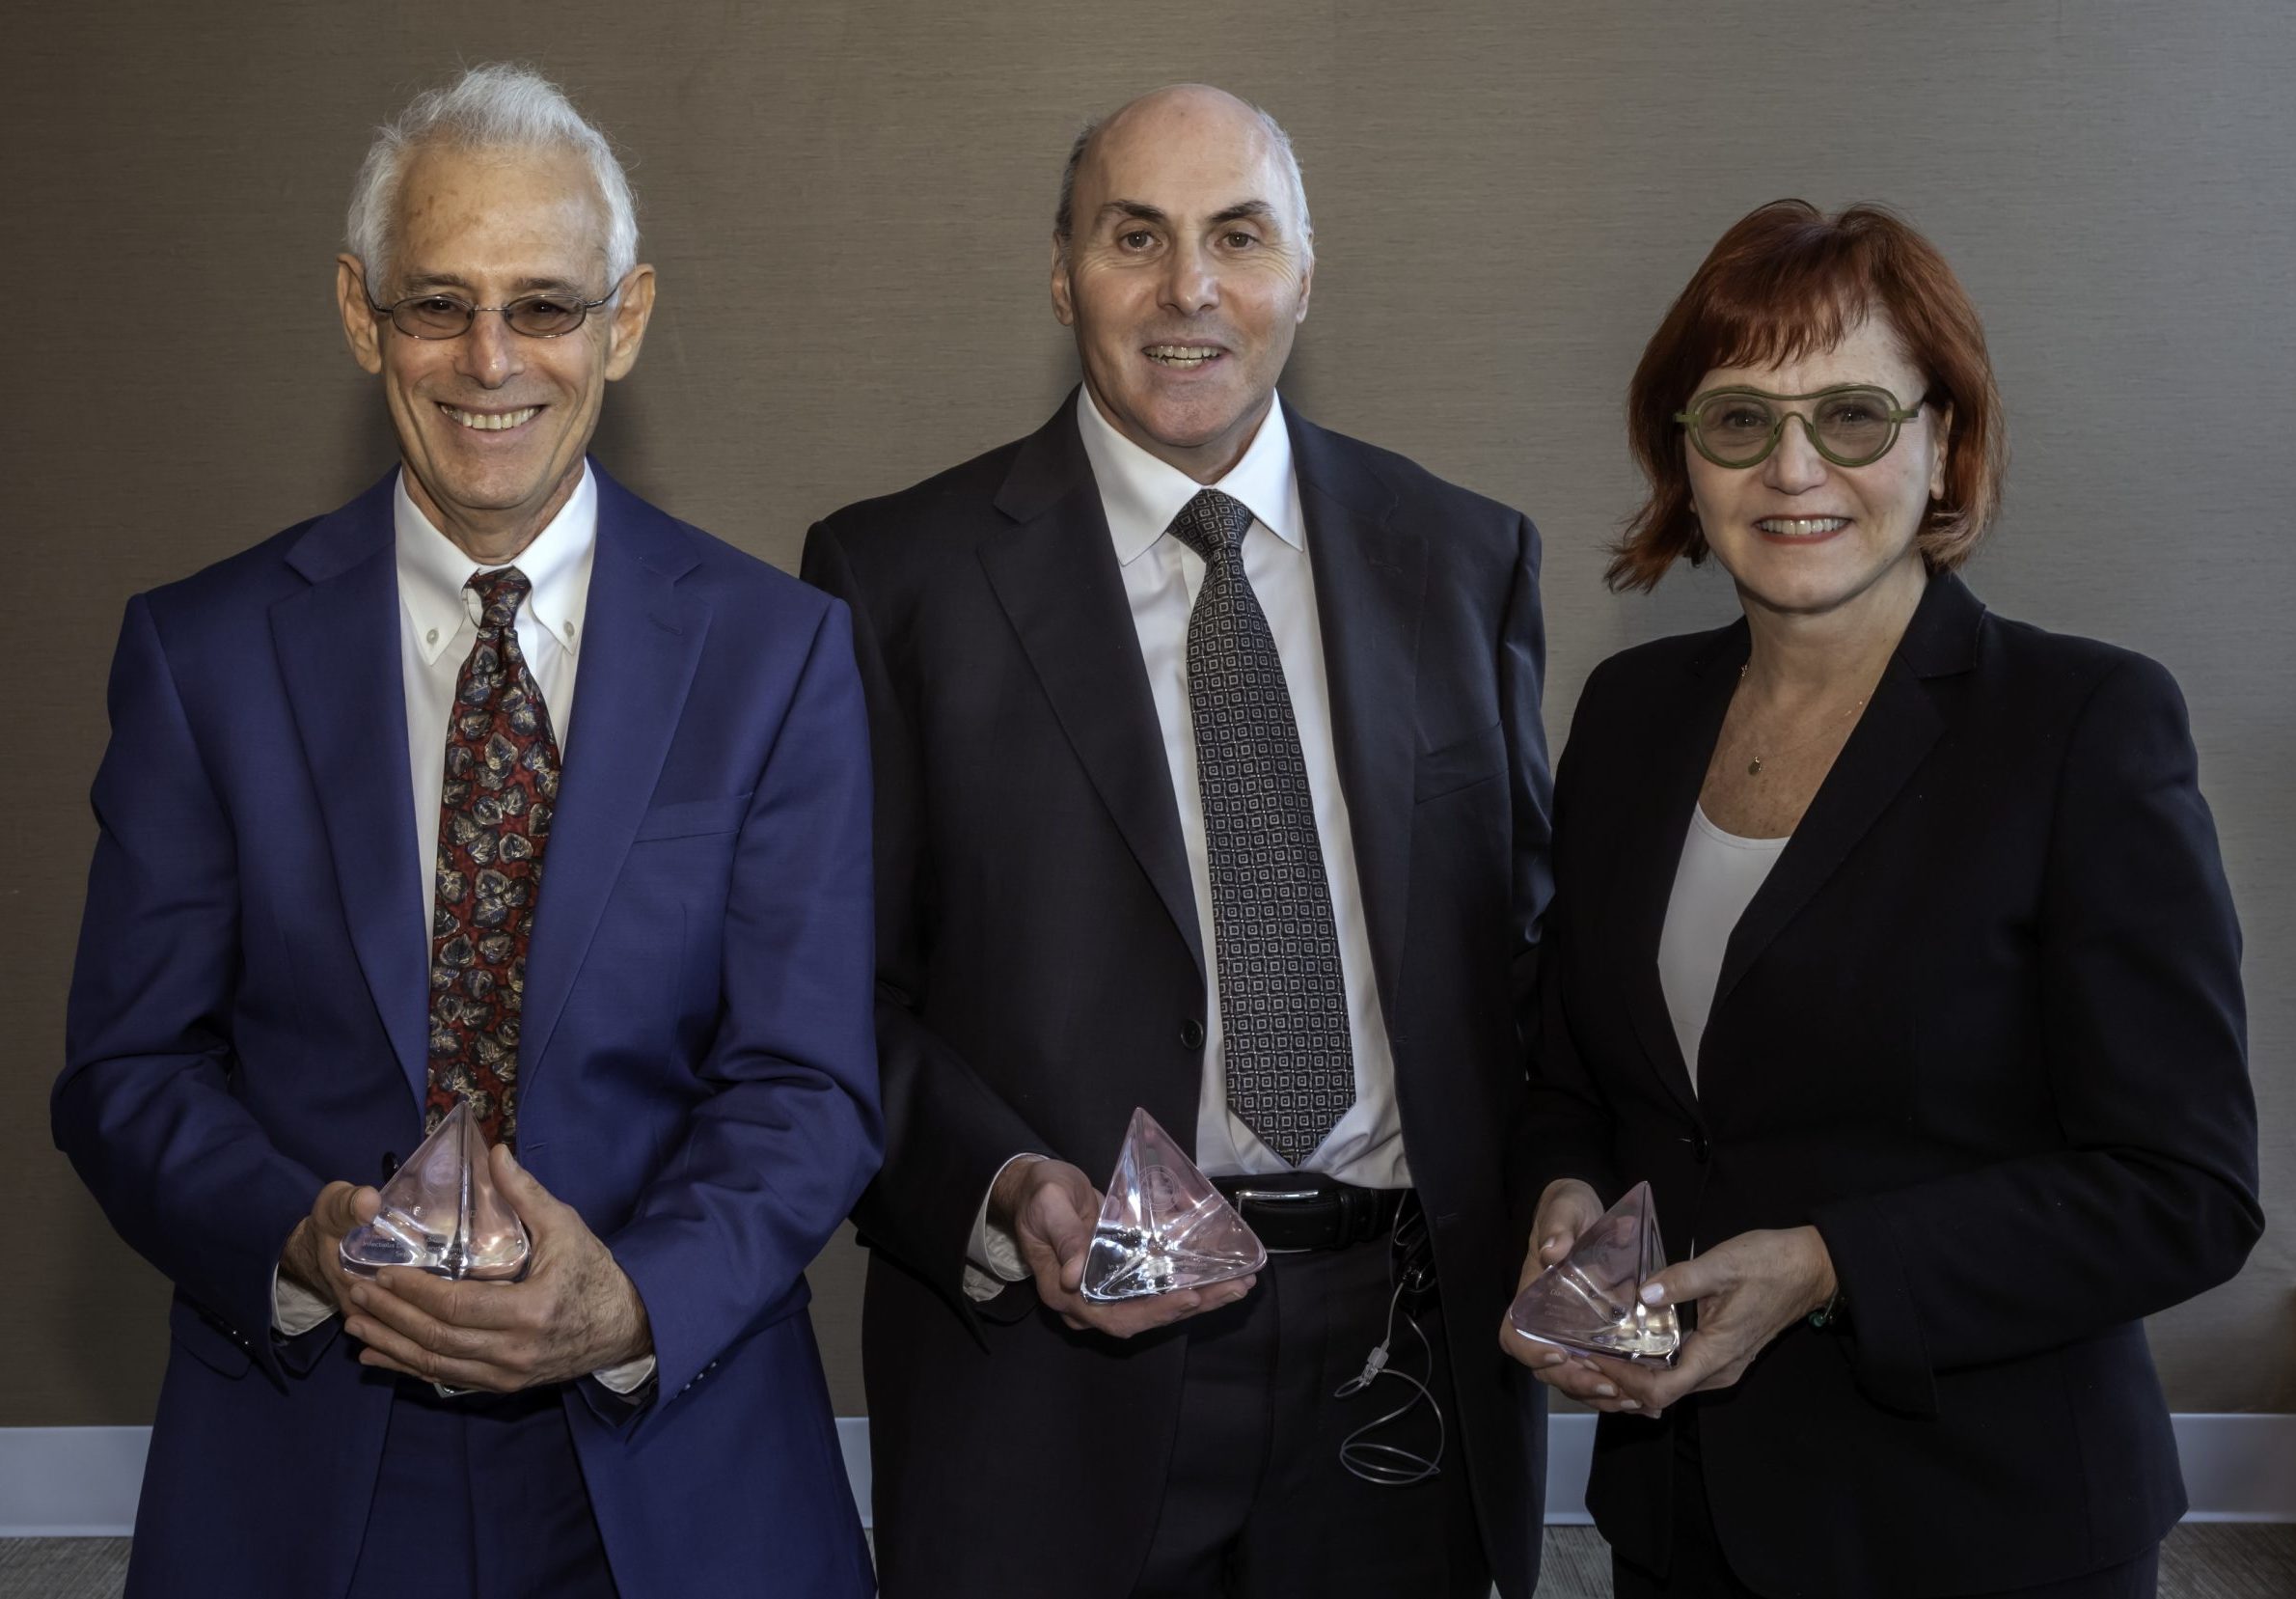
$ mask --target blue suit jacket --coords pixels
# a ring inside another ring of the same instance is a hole
[[[615,1579],[626,1599],[726,1593],[866,1594],[871,1582],[807,1319],[803,1273],[876,1167],[881,1142],[871,1014],[870,786],[862,708],[845,607],[648,506],[600,473],[597,544],[569,752],[529,966],[520,1084],[522,1162],[607,1241],[645,1300],[660,1365],[658,1392],[635,1407],[588,1383],[566,1390],[566,1411]],[[382,1450],[393,1380],[360,1366],[337,1321],[292,1341],[269,1330],[272,1268],[325,1180],[376,1181],[385,1153],[409,1154],[422,1136],[427,951],[407,770],[390,478],[349,505],[129,604],[109,689],[113,737],[93,792],[100,825],[52,1116],[56,1136],[123,1237],[176,1282],[172,1345],[139,1515],[132,1589],[312,1597],[347,1586]]]

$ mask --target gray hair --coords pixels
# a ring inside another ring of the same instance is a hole
[[[1265,108],[1245,101],[1274,148],[1300,222],[1302,254],[1312,262],[1314,249],[1314,233],[1300,168],[1290,135]],[[1065,259],[1074,229],[1074,191],[1077,175],[1092,142],[1110,118],[1099,118],[1085,124],[1071,146],[1060,182],[1053,228]]]
[[[451,87],[424,91],[378,133],[358,172],[347,218],[347,246],[367,269],[370,295],[388,282],[399,186],[410,157],[429,145],[471,151],[567,150],[587,161],[606,214],[605,255],[609,289],[617,285],[637,262],[638,237],[635,199],[624,170],[606,136],[577,111],[563,92],[532,69],[507,63],[472,67]]]

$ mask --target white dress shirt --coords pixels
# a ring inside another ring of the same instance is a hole
[[[477,564],[429,521],[407,492],[402,471],[393,496],[408,760],[423,894],[425,957],[435,901],[435,866],[447,732],[460,671],[475,643],[483,607],[464,587],[473,576],[503,569]],[[586,461],[579,483],[553,520],[507,565],[516,565],[531,584],[515,620],[518,642],[538,688],[563,763],[575,690],[579,645],[595,550],[597,512],[596,486]],[[331,1302],[275,1274],[274,1325],[289,1337],[310,1331],[335,1313]],[[620,1392],[634,1392],[651,1376],[655,1358],[597,1372],[598,1380]]]
[[[1409,1187],[1395,1088],[1393,1057],[1375,977],[1347,803],[1336,768],[1328,682],[1300,495],[1280,400],[1273,400],[1244,456],[1214,486],[1247,506],[1254,516],[1242,544],[1244,570],[1273,634],[1297,725],[1335,922],[1352,1044],[1355,1100],[1305,1163],[1305,1169],[1369,1188]],[[1273,1174],[1293,1169],[1260,1141],[1227,1105],[1213,901],[1187,672],[1188,627],[1207,564],[1167,529],[1203,484],[1139,448],[1106,420],[1086,387],[1080,390],[1076,419],[1095,478],[1146,670],[1188,857],[1207,977],[1206,1038],[1196,1128],[1196,1160],[1209,1175]],[[973,1236],[966,1289],[974,1298],[992,1297],[1000,1284],[1025,1276],[1010,1232],[988,1225],[985,1197]]]
[[[394,497],[401,649],[410,781],[423,882],[425,938],[435,901],[435,856],[440,820],[446,737],[458,677],[474,645],[483,607],[464,586],[473,576],[502,569],[478,565],[430,523],[407,493],[402,476]],[[512,561],[532,587],[514,620],[519,644],[538,687],[563,765],[576,684],[578,650],[595,549],[597,500],[595,484],[586,461],[580,482],[559,513]]]
[[[1721,830],[1700,807],[1696,807],[1684,842],[1662,930],[1657,958],[1662,988],[1673,1026],[1693,1088],[1697,1085],[1700,1049],[1730,936],[1789,841],[1788,838],[1747,839]]]
[[[1292,703],[1334,915],[1353,1061],[1356,1100],[1305,1163],[1305,1168],[1372,1189],[1409,1187],[1394,1085],[1393,1060],[1374,972],[1347,802],[1338,778],[1324,646],[1299,492],[1281,400],[1275,399],[1242,459],[1215,485],[1254,513],[1242,546],[1244,570],[1272,632]],[[1188,629],[1207,564],[1167,528],[1203,484],[1139,448],[1107,423],[1086,387],[1079,394],[1078,422],[1098,486],[1152,693],[1189,861],[1207,976],[1206,1038],[1196,1134],[1196,1162],[1210,1175],[1271,1174],[1290,1170],[1227,1105],[1213,902],[1187,672]]]

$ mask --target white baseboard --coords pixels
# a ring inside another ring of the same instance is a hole
[[[149,1435],[145,1427],[74,1427],[70,1428],[0,1428],[0,1537],[126,1536],[131,1530]],[[2193,1414],[2173,1418],[2194,1521],[2296,1523],[2296,1415]],[[1549,1525],[1585,1525],[1583,1494],[1593,1445],[1594,1420],[1590,1415],[1557,1415],[1550,1421],[1546,1518]],[[845,1417],[837,1421],[848,1478],[864,1522],[868,1522],[870,1469],[865,1420]]]
[[[149,1427],[0,1428],[0,1536],[122,1536],[131,1532],[150,1433]]]

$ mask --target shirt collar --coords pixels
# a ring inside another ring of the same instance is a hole
[[[425,664],[432,664],[466,624],[475,625],[465,603],[464,585],[474,573],[501,569],[479,565],[435,528],[407,492],[403,468],[393,492],[396,567],[401,602],[414,624],[415,637]],[[580,482],[555,517],[513,561],[532,585],[521,615],[538,623],[569,654],[577,653],[596,543],[597,497],[594,479],[585,459]],[[522,628],[521,643],[532,643]]]
[[[1260,523],[1296,550],[1304,550],[1304,531],[1290,437],[1279,398],[1271,395],[1270,408],[1243,457],[1215,485],[1203,485],[1128,439],[1105,418],[1086,384],[1079,389],[1079,430],[1100,492],[1118,564],[1128,565],[1155,544],[1188,502],[1205,486],[1215,486],[1244,504]]]

